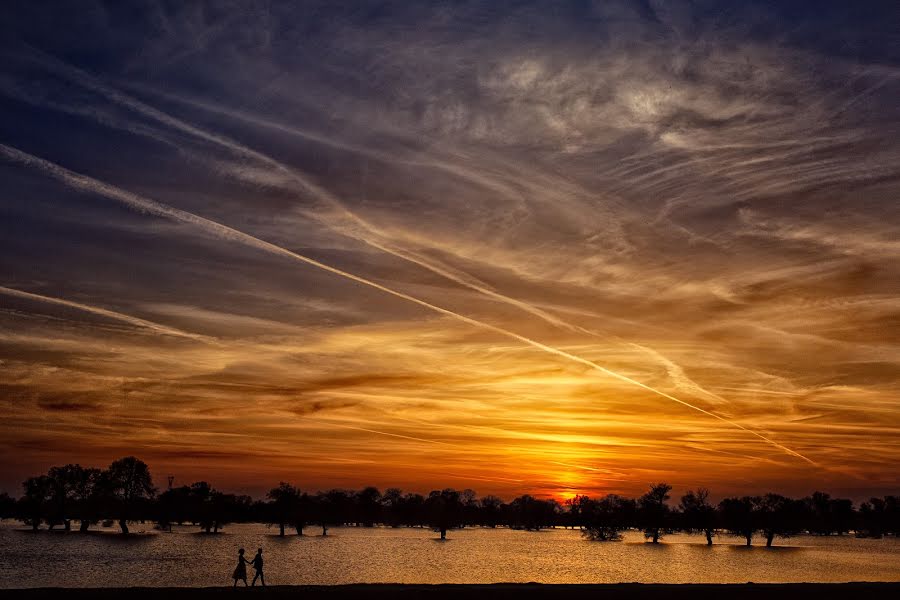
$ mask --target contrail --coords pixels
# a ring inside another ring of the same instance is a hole
[[[393,433],[385,432],[377,430],[360,427],[341,424],[326,420],[325,422],[333,426],[341,428],[371,433],[386,436],[399,438],[426,443],[440,445],[453,446],[453,444],[446,442]]]
[[[417,265],[458,284],[478,292],[495,300],[509,304],[540,318],[553,325],[572,331],[588,332],[582,328],[571,324],[548,312],[529,303],[507,296],[431,262],[414,253],[383,242],[390,237],[378,227],[349,209],[333,194],[273,157],[224,136],[211,132],[175,117],[98,80],[90,74],[36,50],[40,54],[46,58],[37,61],[45,67],[92,91],[137,113],[155,120],[164,125],[222,147],[238,155],[266,165],[299,185],[314,197],[326,203],[358,228],[349,230],[330,221],[317,211],[303,211],[311,218],[327,227],[391,255]],[[284,131],[326,144],[324,137],[304,134],[290,128],[280,128]],[[252,120],[258,124],[273,127],[278,125],[266,121],[262,123]],[[347,147],[347,151],[364,152],[361,148]],[[201,103],[200,108],[213,110]],[[175,100],[185,101],[175,96]],[[233,118],[239,118],[227,112]]]
[[[720,403],[729,404],[728,400],[717,394],[706,389],[692,380],[684,371],[682,367],[669,359],[654,349],[634,343],[629,343],[629,345],[652,356],[658,361],[662,363],[666,369],[668,377],[672,380],[676,387],[694,392],[695,395],[711,398]]]
[[[234,241],[277,255],[301,262],[372,288],[481,329],[486,330],[590,368],[701,413],[748,433],[791,455],[815,465],[814,461],[791,449],[745,426],[602,366],[597,363],[498,326],[487,323],[450,310],[360,276],[329,265],[206,218],[143,197],[81,174],[70,171],[58,165],[0,143],[0,152],[12,161],[35,168],[77,189],[106,196],[141,212],[167,218],[196,226],[222,239]]]
[[[382,162],[443,171],[501,194],[511,200],[516,200],[521,203],[521,194],[509,186],[484,176],[478,171],[437,159],[418,159],[402,158],[398,154],[374,149],[358,144],[339,141],[332,136],[309,131],[239,110],[216,104],[134,83],[126,83],[125,88],[142,91],[158,97],[236,120],[283,133],[325,146]],[[443,151],[444,156],[453,157],[458,155],[449,151]],[[433,148],[428,149],[434,153]]]
[[[556,461],[548,461],[549,463],[567,467],[596,472],[599,472],[609,474],[619,474],[613,470],[591,467],[587,466],[568,463]]]
[[[418,253],[387,242],[390,238],[383,230],[346,207],[340,199],[326,189],[310,181],[294,169],[263,152],[258,151],[239,142],[199,127],[177,118],[100,81],[84,71],[50,57],[42,63],[53,70],[127,108],[177,130],[218,145],[246,158],[259,161],[301,185],[305,190],[332,207],[357,226],[352,229],[336,224],[318,211],[303,211],[307,216],[326,227],[388,254],[416,265],[444,278],[499,302],[510,305],[562,329],[595,337],[609,337],[572,323],[528,302],[500,293],[466,273],[460,274],[424,258]],[[340,143],[326,136],[311,133],[255,116],[171,94],[150,90],[150,92],[178,102],[299,137],[304,139],[384,161],[397,161],[394,157],[356,145]],[[686,376],[680,368],[657,352],[651,351],[655,358],[665,363],[668,372],[677,388],[683,388],[713,397],[722,402],[727,401],[707,390]],[[497,183],[465,171],[461,176],[497,190]],[[421,163],[424,167],[446,169],[443,163],[431,161]],[[500,189],[501,193],[508,195],[510,190]],[[421,164],[413,161],[406,161],[410,164]]]
[[[2,286],[0,286],[0,294],[35,301],[63,306],[95,314],[130,324],[138,327],[152,330],[158,333],[192,339],[207,342],[212,342],[210,338],[200,335],[187,332],[174,328],[126,314],[90,305],[59,298],[42,295]],[[6,147],[0,144],[5,153]]]
[[[117,101],[128,98],[128,107],[153,118],[162,119],[161,114],[166,118],[160,122],[217,143],[231,150],[262,160],[303,183],[307,189],[350,218],[363,229],[364,233],[341,228],[317,212],[307,213],[309,217],[327,227],[371,246],[376,249],[416,265],[499,302],[508,304],[562,329],[601,338],[608,337],[572,323],[528,302],[500,293],[465,272],[461,275],[423,257],[419,253],[378,240],[391,239],[382,230],[346,207],[340,199],[325,189],[310,183],[293,169],[267,154],[252,149],[236,141],[227,139],[180,120],[91,79],[92,89],[105,89],[108,97]],[[305,140],[386,162],[396,162],[444,170],[508,195],[511,191],[498,188],[496,183],[466,171],[461,173],[439,161],[405,161],[388,154],[357,145],[339,142],[328,136],[317,134],[243,112],[189,98],[136,86],[167,99],[231,118],[298,137]],[[656,351],[636,344],[631,344],[663,363],[676,388],[713,398],[719,403],[729,403],[724,398],[704,388],[686,375],[681,367]],[[83,77],[91,77],[84,73],[75,80],[81,82]],[[618,342],[625,344],[625,341],[617,338]]]
[[[465,274],[465,277],[430,261],[414,252],[380,241],[391,238],[385,232],[345,206],[342,201],[327,190],[312,182],[289,166],[266,154],[233,140],[184,121],[103,83],[90,74],[38,50],[34,49],[44,60],[37,60],[44,66],[81,85],[137,113],[180,131],[218,145],[246,158],[260,162],[287,176],[319,200],[324,201],[357,226],[349,229],[334,223],[316,211],[305,211],[306,215],[331,229],[398,258],[410,262],[458,284],[496,300],[513,306],[558,327],[598,337],[597,333],[569,322],[536,306],[498,292]],[[173,95],[162,94],[172,100],[270,128],[349,151],[372,156],[380,160],[388,160],[381,154],[362,147],[339,143],[321,135],[313,134],[257,117]],[[726,402],[727,400],[707,390],[686,376],[680,367],[657,352],[650,352],[663,361],[675,386]],[[489,181],[466,172],[465,177],[477,179],[481,184],[497,188]],[[798,145],[797,141],[767,144],[772,147]],[[441,168],[441,162],[424,165]],[[812,138],[816,142],[832,138]]]
[[[490,482],[503,483],[505,484],[510,483],[523,483],[525,480],[519,479],[496,477],[489,477],[473,475],[442,471],[439,473],[430,472],[433,474],[467,480],[477,480]]]

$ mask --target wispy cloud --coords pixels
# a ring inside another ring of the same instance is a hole
[[[621,1],[548,8],[540,3],[360,7],[251,2],[215,12],[149,2],[126,13],[115,3],[44,10],[26,5],[2,21],[0,247],[0,355],[7,423],[0,456],[23,456],[37,466],[76,450],[105,460],[120,449],[110,432],[128,435],[159,467],[188,473],[196,464],[245,489],[259,478],[230,464],[220,447],[240,438],[274,478],[302,472],[309,485],[393,484],[419,488],[442,484],[424,462],[506,493],[537,484],[548,493],[582,489],[633,490],[647,477],[689,482],[703,470],[705,486],[736,489],[751,479],[791,492],[817,483],[857,490],[896,486],[898,354],[896,243],[900,69],[886,15],[857,13],[839,4],[790,11],[775,4],[661,5]],[[815,472],[755,434],[817,461]],[[18,462],[0,485],[14,485],[28,464]]]

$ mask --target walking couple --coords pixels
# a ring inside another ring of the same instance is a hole
[[[236,587],[239,580],[243,581],[244,585],[247,586],[247,575],[246,564],[252,565],[255,571],[255,574],[251,586],[255,586],[257,579],[260,579],[261,584],[264,588],[265,584],[263,569],[262,547],[258,549],[257,553],[252,561],[248,561],[244,556],[244,548],[239,549],[238,563],[233,573],[234,587]]]

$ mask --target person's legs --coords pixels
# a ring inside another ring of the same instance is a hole
[[[261,584],[264,588],[265,586],[264,574],[261,570],[259,574],[260,578]]]
[[[251,586],[255,586],[257,580],[260,576],[260,572],[258,571],[257,571],[254,576]]]

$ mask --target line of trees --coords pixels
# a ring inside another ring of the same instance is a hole
[[[852,502],[819,492],[798,500],[772,493],[759,496],[729,497],[714,505],[706,489],[689,490],[676,504],[670,496],[672,487],[664,483],[654,484],[639,499],[612,495],[596,498],[580,495],[564,503],[523,495],[507,503],[493,495],[478,497],[473,490],[438,489],[426,495],[367,487],[355,492],[337,489],[309,494],[284,481],[268,492],[265,500],[220,492],[204,481],[156,492],[147,464],[132,456],[112,462],[107,469],[86,468],[76,464],[53,467],[45,474],[23,481],[23,496],[17,500],[0,493],[0,518],[16,518],[37,530],[43,525],[68,531],[76,520],[81,532],[100,522],[117,523],[124,535],[129,533],[129,522],[153,522],[158,529],[171,530],[172,524],[190,524],[209,534],[232,522],[261,522],[277,527],[281,537],[291,530],[302,536],[308,527],[316,526],[324,536],[332,526],[432,527],[444,540],[449,530],[470,526],[539,530],[552,527],[578,528],[591,541],[618,541],[625,530],[641,530],[648,541],[658,543],[666,534],[679,531],[704,534],[709,545],[721,533],[742,537],[749,547],[758,535],[770,547],[776,538],[805,533],[820,535],[897,536],[900,531],[900,506],[897,495],[871,499],[855,508]]]
[[[147,464],[134,457],[125,457],[111,463],[107,469],[86,468],[76,464],[52,467],[47,474],[28,478],[23,484],[24,495],[14,503],[7,494],[0,495],[0,517],[14,516],[37,530],[43,521],[50,529],[59,526],[70,531],[72,520],[79,521],[81,531],[86,531],[101,520],[117,520],[123,534],[129,533],[128,523],[144,517],[152,508],[155,491]]]

